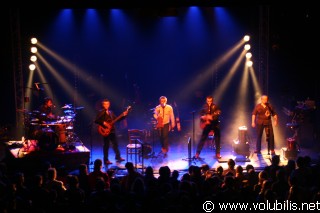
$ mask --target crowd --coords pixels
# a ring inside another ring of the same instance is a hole
[[[191,165],[186,172],[182,174],[176,170],[172,170],[167,166],[161,166],[157,175],[149,165],[142,174],[136,169],[131,161],[124,164],[127,171],[124,176],[116,176],[115,170],[111,168],[104,170],[102,159],[95,159],[93,171],[89,172],[87,164],[81,164],[76,172],[62,172],[60,168],[55,168],[49,163],[36,173],[26,176],[22,171],[9,172],[4,161],[0,165],[0,212],[37,212],[41,213],[54,212],[117,212],[121,213],[132,212],[136,213],[143,212],[153,212],[157,213],[172,212],[203,212],[203,202],[208,201],[215,203],[266,203],[270,203],[290,201],[290,203],[303,203],[320,202],[320,173],[319,164],[311,164],[310,156],[300,157],[295,160],[288,160],[287,165],[280,165],[280,158],[276,154],[272,158],[272,163],[260,171],[256,171],[252,165],[248,164],[244,167],[237,165],[233,159],[229,159],[227,168],[220,167],[212,168],[205,164],[199,166]]]

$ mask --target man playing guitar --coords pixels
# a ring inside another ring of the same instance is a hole
[[[114,124],[116,120],[120,120],[124,119],[127,115],[128,114],[128,110],[124,111],[120,116],[116,117],[113,111],[110,110],[110,102],[107,98],[101,101],[102,108],[97,115],[95,121],[95,123],[99,125],[98,127],[98,131],[103,137],[104,144],[103,147],[104,162],[107,166],[107,164],[112,164],[112,163],[109,159],[109,152],[108,154],[110,142],[112,145],[112,147],[115,153],[115,157],[116,161],[120,162],[125,160],[125,159],[121,157],[118,145],[118,140],[116,134],[116,129]]]
[[[221,158],[220,153],[220,131],[219,122],[220,124],[219,117],[221,113],[220,107],[213,103],[214,99],[211,95],[206,97],[206,102],[200,112],[200,127],[203,129],[201,137],[197,147],[195,158],[199,158],[199,156],[206,140],[207,140],[208,135],[212,130],[214,133],[215,142],[216,148],[216,158],[219,159]]]

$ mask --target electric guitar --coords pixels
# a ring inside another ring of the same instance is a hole
[[[220,110],[216,110],[213,114],[207,114],[201,117],[200,122],[200,128],[203,129],[208,125],[212,123],[211,122],[214,120],[217,120],[219,115],[220,115],[221,111]]]
[[[126,110],[123,112],[117,117],[113,120],[109,122],[107,122],[107,124],[103,126],[104,125],[98,125],[98,133],[101,135],[105,137],[109,135],[114,124],[123,117],[125,112],[129,112],[131,110],[131,106],[128,106]]]

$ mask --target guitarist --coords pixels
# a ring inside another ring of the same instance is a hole
[[[116,119],[114,112],[109,109],[111,104],[109,100],[105,99],[101,101],[102,108],[98,113],[96,117],[95,122],[96,124],[100,125],[99,129],[100,128],[108,130],[107,134],[102,134],[104,143],[103,148],[103,156],[105,165],[112,164],[112,163],[109,159],[109,145],[111,144],[113,149],[115,153],[115,158],[117,162],[120,162],[125,160],[126,159],[122,158],[119,150],[118,141],[118,139],[116,135],[116,130],[115,125],[111,125],[112,121]],[[123,119],[127,116],[128,112],[129,111],[124,111],[121,119]]]
[[[203,130],[202,129],[202,134],[199,142],[197,146],[197,148],[195,156],[196,160],[199,156],[206,140],[207,140],[208,134],[212,131],[214,132],[214,136],[216,148],[216,158],[219,159],[221,158],[220,151],[220,135],[221,137],[219,123],[220,123],[219,118],[221,111],[218,105],[215,104],[213,96],[207,96],[206,98],[206,102],[200,112],[200,126]]]

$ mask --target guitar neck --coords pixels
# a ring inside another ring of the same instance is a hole
[[[110,122],[111,126],[112,125],[117,122],[117,121],[123,117],[125,112],[129,112],[130,109],[131,111],[131,106],[130,106],[126,108],[128,109],[120,114],[120,115]]]
[[[117,122],[117,121],[123,117],[123,113],[120,114],[122,115],[120,115],[113,120],[111,120],[113,121],[109,123],[112,125]]]

